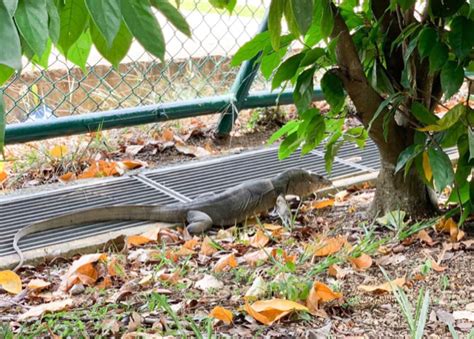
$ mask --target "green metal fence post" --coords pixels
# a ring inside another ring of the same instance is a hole
[[[223,136],[228,134],[231,131],[235,121],[244,101],[247,97],[251,86],[256,76],[260,66],[260,62],[257,62],[261,54],[261,52],[251,59],[244,62],[242,65],[230,90],[231,95],[233,99],[231,103],[225,111],[221,115],[216,131],[217,135]],[[268,28],[268,23],[269,11],[267,11],[257,33],[264,33]]]

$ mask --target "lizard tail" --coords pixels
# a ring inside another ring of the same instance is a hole
[[[165,206],[142,205],[123,205],[119,206],[110,206],[86,209],[63,215],[40,221],[29,225],[21,229],[15,234],[13,242],[13,247],[19,257],[19,262],[13,271],[17,271],[23,265],[24,257],[22,252],[18,245],[19,241],[27,235],[47,230],[74,225],[78,225],[86,223],[90,223],[107,221],[130,220],[143,220],[169,222],[182,222],[180,214],[169,210]]]

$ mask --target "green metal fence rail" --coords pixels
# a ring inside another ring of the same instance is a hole
[[[265,13],[268,1],[248,1],[233,11],[232,15],[226,12],[218,12],[205,2],[197,0],[183,0],[181,9],[193,31],[193,39],[189,40],[167,23],[163,28],[166,39],[167,56],[164,63],[151,56],[134,41],[129,53],[118,69],[114,69],[100,58],[99,54],[93,52],[89,58],[90,62],[84,70],[71,65],[58,52],[53,52],[46,71],[29,64],[25,65],[23,72],[17,75],[2,88],[6,104],[6,143],[11,144],[94,131],[217,113],[221,113],[218,133],[225,134],[231,130],[239,110],[243,109],[293,103],[290,89],[282,93],[268,91],[269,85],[258,72],[259,64],[255,62],[257,58],[244,63],[240,69],[230,68],[230,59],[240,46],[257,33],[266,29],[267,17]],[[314,99],[322,99],[322,92],[317,88],[314,93]]]

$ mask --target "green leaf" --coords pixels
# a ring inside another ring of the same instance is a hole
[[[39,65],[43,68],[45,69],[48,68],[49,62],[49,57],[51,53],[52,47],[52,41],[49,39],[48,39],[45,51],[43,53],[40,57],[35,54],[32,58],[31,60],[37,65]]]
[[[96,26],[101,33],[104,37],[108,44],[108,46],[111,46],[114,39],[118,33],[121,22],[122,17],[120,5],[120,0],[103,0],[99,1],[95,0],[85,0],[90,15]]]
[[[233,10],[236,4],[236,0],[209,0],[209,3],[215,7],[215,8],[222,9],[226,9],[231,13]]]
[[[288,122],[283,126],[275,132],[272,135],[267,142],[267,146],[268,145],[272,144],[284,135],[287,134],[291,134],[297,130],[300,123],[296,120],[291,120]]]
[[[5,136],[6,118],[5,120],[6,115],[5,108],[5,104],[3,96],[4,92],[1,88],[0,90],[0,154],[5,158],[4,150],[5,140]]]
[[[278,152],[278,156],[280,160],[287,158],[290,155],[298,148],[302,140],[298,138],[297,133],[293,133],[288,135],[280,145]]]
[[[294,13],[293,14],[292,1],[290,0],[285,2],[284,9],[283,11],[284,17],[287,23],[288,28],[291,34],[292,34],[296,37],[299,37],[301,34],[298,27]]]
[[[152,54],[164,61],[165,43],[162,31],[150,7],[150,4],[148,0],[129,0],[127,1],[122,1],[122,13],[126,24],[130,31],[144,48]]]
[[[414,115],[416,119],[426,125],[435,124],[438,120],[439,119],[422,104],[416,101],[412,103],[411,110],[412,114]]]
[[[46,4],[48,15],[48,24],[49,36],[52,42],[56,44],[58,42],[60,34],[60,19],[58,9],[55,4],[53,0],[46,0]]]
[[[272,90],[280,86],[283,81],[290,80],[296,73],[299,67],[300,63],[304,56],[305,55],[300,53],[290,57],[281,64],[277,70],[273,78],[272,83]]]
[[[304,57],[300,63],[300,67],[305,67],[311,65],[312,65],[321,57],[325,55],[325,51],[324,49],[319,47],[314,48],[306,51]]]
[[[14,74],[15,70],[7,66],[0,64],[0,86],[2,86],[6,81],[10,79],[10,77]]]
[[[300,33],[303,35],[305,35],[311,25],[313,17],[312,18],[313,10],[313,0],[290,0],[295,19]]]
[[[60,33],[58,42],[59,46],[63,51],[66,56],[69,49],[83,33],[87,25],[89,17],[84,1],[85,0],[67,0],[61,9],[59,14],[60,20]]]
[[[327,71],[323,76],[320,83],[322,91],[326,100],[330,105],[333,112],[337,112],[341,111],[344,105],[345,99],[345,95],[343,85],[340,79],[334,74],[330,71]]]
[[[95,46],[102,56],[106,59],[116,68],[118,68],[120,62],[126,55],[129,49],[132,42],[133,37],[126,26],[122,20],[118,33],[113,41],[110,48],[102,35],[98,30],[94,24],[91,25],[91,32],[92,40]]]
[[[310,27],[306,33],[304,40],[305,45],[311,47],[315,45],[320,41],[323,39],[323,35],[321,31],[321,22],[319,18],[321,18],[322,12],[322,8],[319,2],[316,2],[314,8],[313,18],[314,18]]]
[[[430,55],[431,51],[433,47],[436,43],[438,39],[437,33],[433,28],[429,27],[424,27],[420,32],[418,38],[418,49],[420,56],[422,59]]]
[[[462,115],[464,115],[466,111],[466,107],[461,103],[455,106],[448,111],[443,117],[434,124],[418,129],[420,131],[441,131],[447,129],[452,126],[457,122],[458,122]]]
[[[270,32],[266,31],[256,35],[249,41],[242,45],[233,57],[231,61],[231,65],[234,66],[240,65],[243,61],[251,59],[263,50],[270,37]]]
[[[334,24],[334,19],[331,7],[332,1],[328,0],[321,0],[320,4],[322,7],[321,26],[321,33],[323,38],[328,38],[331,34],[333,30]]]
[[[263,56],[262,59],[260,69],[262,73],[263,76],[268,80],[271,76],[274,70],[277,68],[285,54],[286,54],[287,50],[286,48],[281,48],[277,51],[273,51],[273,48],[271,53]]]
[[[462,59],[468,56],[474,45],[474,21],[470,20],[463,16],[456,16],[452,21],[450,26],[451,30],[448,34],[448,38],[449,42],[453,49],[455,54],[461,59]]]
[[[442,191],[444,188],[452,183],[454,179],[454,173],[451,162],[447,154],[443,150],[436,148],[430,147],[428,150],[429,162],[432,170],[434,181],[434,186],[438,191]]]
[[[423,146],[418,144],[412,144],[400,153],[397,162],[395,169],[395,173],[396,173],[402,169],[409,161],[413,159],[423,150]]]
[[[326,129],[325,122],[323,117],[317,109],[313,109],[313,115],[310,119],[308,124],[306,125],[306,129],[304,135],[304,143],[302,149],[302,156],[308,153],[320,144],[324,138]]]
[[[407,10],[408,9],[415,4],[416,0],[399,0],[397,1],[400,6],[403,10]]]
[[[15,13],[18,6],[18,0],[2,0],[4,5],[11,17],[13,17]]]
[[[471,161],[471,159],[474,159],[474,132],[472,128],[470,126],[468,129],[469,153],[469,161]]]
[[[324,157],[325,161],[325,168],[327,173],[330,174],[331,172],[334,159],[340,148],[343,144],[344,142],[343,140],[338,142],[338,141],[342,134],[340,131],[336,131],[329,139],[327,144],[326,144]]]
[[[39,56],[42,56],[45,49],[49,34],[48,27],[48,15],[46,3],[46,0],[20,0],[15,15],[15,19],[18,29],[25,40],[34,53]]]
[[[152,0],[152,5],[160,11],[175,28],[189,37],[191,37],[191,32],[190,27],[183,15],[172,5],[171,5],[169,1],[165,0]]]
[[[440,75],[442,89],[446,100],[450,98],[453,95],[458,92],[463,83],[464,79],[464,72],[463,68],[453,61],[448,61],[443,67],[441,71],[441,77]]]
[[[441,140],[439,143],[442,148],[446,148],[455,146],[457,144],[458,140],[462,135],[466,135],[466,127],[460,119],[459,121],[449,128],[441,132],[440,131]]]
[[[429,8],[432,15],[436,17],[448,17],[456,13],[459,9],[464,3],[466,1],[462,0],[430,0],[429,3]]]
[[[297,108],[298,112],[304,112],[308,108],[312,101],[313,93],[313,86],[314,88],[313,77],[315,72],[315,68],[313,67],[304,71],[298,76],[293,94],[295,104]]]
[[[0,41],[3,42],[2,48],[0,48],[0,63],[11,68],[16,69],[20,69],[22,65],[21,64],[21,50],[20,39],[16,28],[14,22],[4,4],[0,0]]]
[[[430,69],[430,73],[433,73],[441,69],[444,65],[448,59],[449,54],[449,50],[446,44],[440,42],[440,43],[435,44],[435,45],[431,51],[429,57]]]
[[[74,63],[82,69],[84,73],[87,73],[86,63],[92,46],[92,41],[89,30],[87,30],[81,35],[69,49],[67,53],[67,59]]]
[[[285,4],[285,0],[272,0],[270,5],[269,14],[268,29],[270,33],[271,44],[274,50],[278,50],[280,45],[281,27],[281,20],[283,15]]]

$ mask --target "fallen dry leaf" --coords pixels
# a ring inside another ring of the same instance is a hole
[[[63,145],[57,145],[51,148],[49,151],[50,156],[54,158],[59,159],[63,157],[68,151],[68,149],[66,145],[62,144]]]
[[[197,237],[195,237],[187,241],[183,244],[183,247],[188,249],[193,250],[199,245],[200,239]]]
[[[289,300],[279,299],[273,299],[269,300],[256,301],[250,306],[247,302],[245,305],[245,309],[249,315],[258,321],[266,325],[270,325],[293,311],[309,311],[307,307],[297,303]]]
[[[41,279],[33,279],[27,284],[27,288],[32,291],[39,291],[51,285],[51,283],[43,280]]]
[[[319,257],[326,256],[336,253],[343,247],[343,245],[347,243],[346,238],[342,236],[338,236],[336,237],[324,238],[316,245],[316,249],[314,253],[314,255]]]
[[[425,230],[422,230],[417,233],[416,238],[425,243],[430,247],[434,245],[434,241],[433,240]]]
[[[232,312],[220,306],[216,306],[210,313],[209,315],[212,317],[222,321],[228,325],[232,324],[233,316]]]
[[[342,298],[342,294],[338,292],[335,292],[325,284],[320,282],[315,282],[312,287],[306,301],[306,305],[311,312],[313,312],[319,309],[319,305],[326,302],[329,302],[336,299]]]
[[[335,199],[331,198],[329,199],[324,199],[316,201],[311,204],[311,207],[314,209],[322,209],[324,208],[333,206],[335,202]]]
[[[161,136],[164,141],[173,141],[174,139],[174,135],[173,131],[169,128],[168,128],[164,130]]]
[[[266,294],[267,285],[265,281],[262,277],[258,276],[254,280],[251,286],[247,291],[245,294],[245,300],[257,299],[262,296]]]
[[[184,244],[179,250],[174,252],[174,255],[178,257],[182,257],[191,256],[195,254],[196,252],[188,248],[184,247]]]
[[[20,277],[14,272],[10,270],[3,270],[5,271],[0,271],[0,286],[6,291],[13,294],[17,294],[21,292],[22,288],[22,283]]]
[[[184,154],[187,155],[191,155],[195,157],[205,157],[210,155],[211,153],[202,147],[198,146],[186,145],[176,144],[175,147],[179,152]]]
[[[61,182],[66,183],[72,181],[76,179],[76,175],[72,172],[68,172],[58,177],[58,180]]]
[[[336,278],[337,279],[343,279],[346,275],[347,274],[345,270],[344,270],[339,266],[336,264],[332,264],[334,265],[329,266],[328,270],[328,274],[331,276]]]
[[[4,171],[2,171],[4,170],[0,171],[0,185],[4,183],[7,179],[8,178],[8,174]]]
[[[165,273],[158,274],[158,277],[160,280],[169,282],[173,284],[176,284],[180,279],[180,272],[181,271],[177,270],[175,272],[171,274]]]
[[[203,240],[200,251],[199,253],[206,256],[212,256],[215,252],[216,254],[217,250],[214,246],[212,241],[207,235]]]
[[[335,194],[335,201],[338,202],[342,202],[348,199],[350,195],[350,194],[347,190],[343,190]]]
[[[269,237],[265,235],[265,234],[262,230],[258,229],[254,236],[250,238],[250,244],[252,247],[259,248],[263,248],[270,241]]]
[[[118,164],[122,167],[128,170],[130,170],[142,167],[146,167],[147,165],[147,163],[143,161],[137,160],[123,160]]]
[[[31,308],[26,312],[18,316],[18,321],[23,321],[29,318],[34,317],[38,317],[42,315],[47,312],[54,312],[61,311],[73,305],[74,302],[73,299],[65,299],[35,306]]]
[[[91,284],[96,281],[98,277],[98,273],[93,264],[99,261],[104,261],[107,259],[107,255],[103,253],[98,253],[94,254],[83,255],[80,259],[74,261],[72,265],[68,271],[64,276],[61,283],[61,289],[67,291],[79,280],[87,284]]]
[[[205,274],[203,278],[195,283],[195,288],[196,288],[203,291],[207,291],[211,289],[213,289],[218,290],[223,288],[224,284],[213,276]]]
[[[213,269],[214,272],[221,272],[229,268],[234,268],[238,266],[235,256],[233,253],[231,253],[220,258],[216,264]]]
[[[391,292],[392,290],[392,285],[398,286],[401,287],[406,283],[405,277],[401,277],[403,278],[398,278],[391,281],[392,282],[387,282],[379,285],[373,286],[365,285],[361,285],[357,288],[365,292],[372,292],[378,294],[386,292]]]
[[[349,261],[352,263],[353,267],[359,270],[365,270],[371,267],[373,262],[372,258],[368,255],[364,253],[362,253],[359,257],[355,258],[349,258]]]
[[[241,258],[248,264],[254,267],[257,263],[261,262],[265,262],[271,256],[273,249],[272,247],[267,247],[269,248],[264,248],[257,251],[251,252],[246,254]]]
[[[441,272],[445,271],[448,267],[444,266],[442,266],[435,261],[433,260],[431,260],[431,268],[437,272]]]

